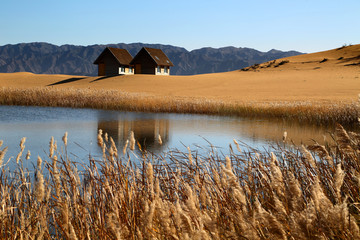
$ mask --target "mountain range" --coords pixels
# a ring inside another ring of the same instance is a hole
[[[187,75],[209,73],[223,72],[235,70],[250,66],[254,64],[291,56],[302,54],[301,52],[293,51],[281,51],[273,49],[267,52],[262,52],[254,49],[248,48],[225,47],[216,49],[208,47],[189,51],[184,48],[169,45],[136,43],[127,44],[123,43],[115,44],[82,46],[72,45],[63,45],[59,46],[47,43],[39,42],[31,43],[9,44],[0,47],[0,72],[4,73],[17,72],[30,72],[40,74],[57,74],[80,75],[93,76],[97,75],[97,66],[92,64],[106,46],[127,49],[133,57],[142,47],[161,48],[174,64],[171,70],[171,75]]]

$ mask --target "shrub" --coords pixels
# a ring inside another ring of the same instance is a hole
[[[288,60],[284,60],[280,62],[273,67],[278,67],[287,63],[289,63],[289,61]]]
[[[321,63],[323,63],[329,60],[326,58],[324,58],[324,59],[319,62]]]

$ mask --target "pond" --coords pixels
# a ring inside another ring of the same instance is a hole
[[[26,137],[24,156],[29,149],[34,165],[38,155],[46,160],[49,149],[49,141],[53,135],[57,143],[59,152],[64,151],[64,146],[61,140],[64,133],[68,131],[68,155],[73,160],[87,163],[90,154],[94,158],[102,155],[101,150],[97,144],[97,135],[100,128],[113,138],[120,152],[122,150],[132,130],[141,147],[155,154],[175,148],[186,152],[188,145],[193,151],[212,146],[224,154],[229,153],[229,144],[233,144],[233,139],[255,148],[266,148],[278,142],[282,142],[283,132],[287,131],[288,143],[292,141],[296,144],[310,144],[313,139],[323,144],[327,140],[331,139],[329,133],[334,131],[334,126],[322,127],[310,125],[304,125],[280,120],[258,119],[251,119],[235,117],[212,116],[184,114],[148,113],[140,113],[102,110],[43,107],[0,106],[0,140],[4,141],[3,147],[8,145],[8,152],[5,158],[5,162],[12,156],[9,166],[13,164],[20,149],[19,144],[22,137]],[[162,140],[162,146],[157,142],[159,134]]]

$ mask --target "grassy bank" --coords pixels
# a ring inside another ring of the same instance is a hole
[[[231,103],[220,101],[209,100],[205,98],[176,98],[167,96],[163,97],[159,97],[143,94],[128,93],[112,90],[102,90],[80,89],[71,88],[67,89],[60,89],[50,87],[46,88],[30,88],[26,89],[14,88],[4,88],[0,89],[0,105],[7,105],[49,106],[58,107],[91,108],[130,111],[152,112],[185,113],[238,116],[247,117],[272,118],[281,118],[294,121],[322,124],[336,123],[347,124],[353,124],[357,122],[360,115],[360,101],[355,101],[351,103],[339,102],[299,101],[277,102],[243,102]]]
[[[68,139],[65,133],[61,146],[51,139],[47,159],[38,158],[36,167],[30,171],[24,167],[26,161],[31,161],[30,153],[26,154],[25,139],[21,140],[20,153],[10,161],[18,161],[18,168],[10,174],[7,169],[6,148],[0,145],[0,204],[0,237],[6,239],[48,239],[52,237],[56,239],[359,239],[360,161],[360,134],[346,132],[339,124],[335,133],[336,145],[330,146],[313,145],[293,152],[276,146],[272,152],[262,153],[252,148],[242,152],[238,143],[233,141],[231,155],[224,157],[211,150],[203,156],[195,152],[181,152],[176,150],[155,156],[143,151],[141,156],[136,157],[131,149],[136,148],[136,140],[130,137],[129,142],[123,149],[118,151],[113,141],[99,133],[98,142],[104,153],[103,159],[94,159],[90,157],[89,162],[80,166],[69,159],[66,152]],[[141,164],[135,164],[132,159],[136,159]],[[61,154],[56,150],[63,149]]]

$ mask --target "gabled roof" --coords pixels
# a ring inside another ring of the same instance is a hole
[[[144,51],[154,60],[157,65],[166,66],[174,66],[173,64],[166,55],[161,49],[157,49],[153,48],[143,47],[133,59],[130,63],[131,64],[133,64],[134,61],[141,52]]]
[[[132,62],[132,57],[130,53],[125,49],[107,47],[99,56],[94,62],[94,64],[99,64],[100,61],[103,56],[108,52],[110,52],[121,65],[130,65],[131,60]]]

